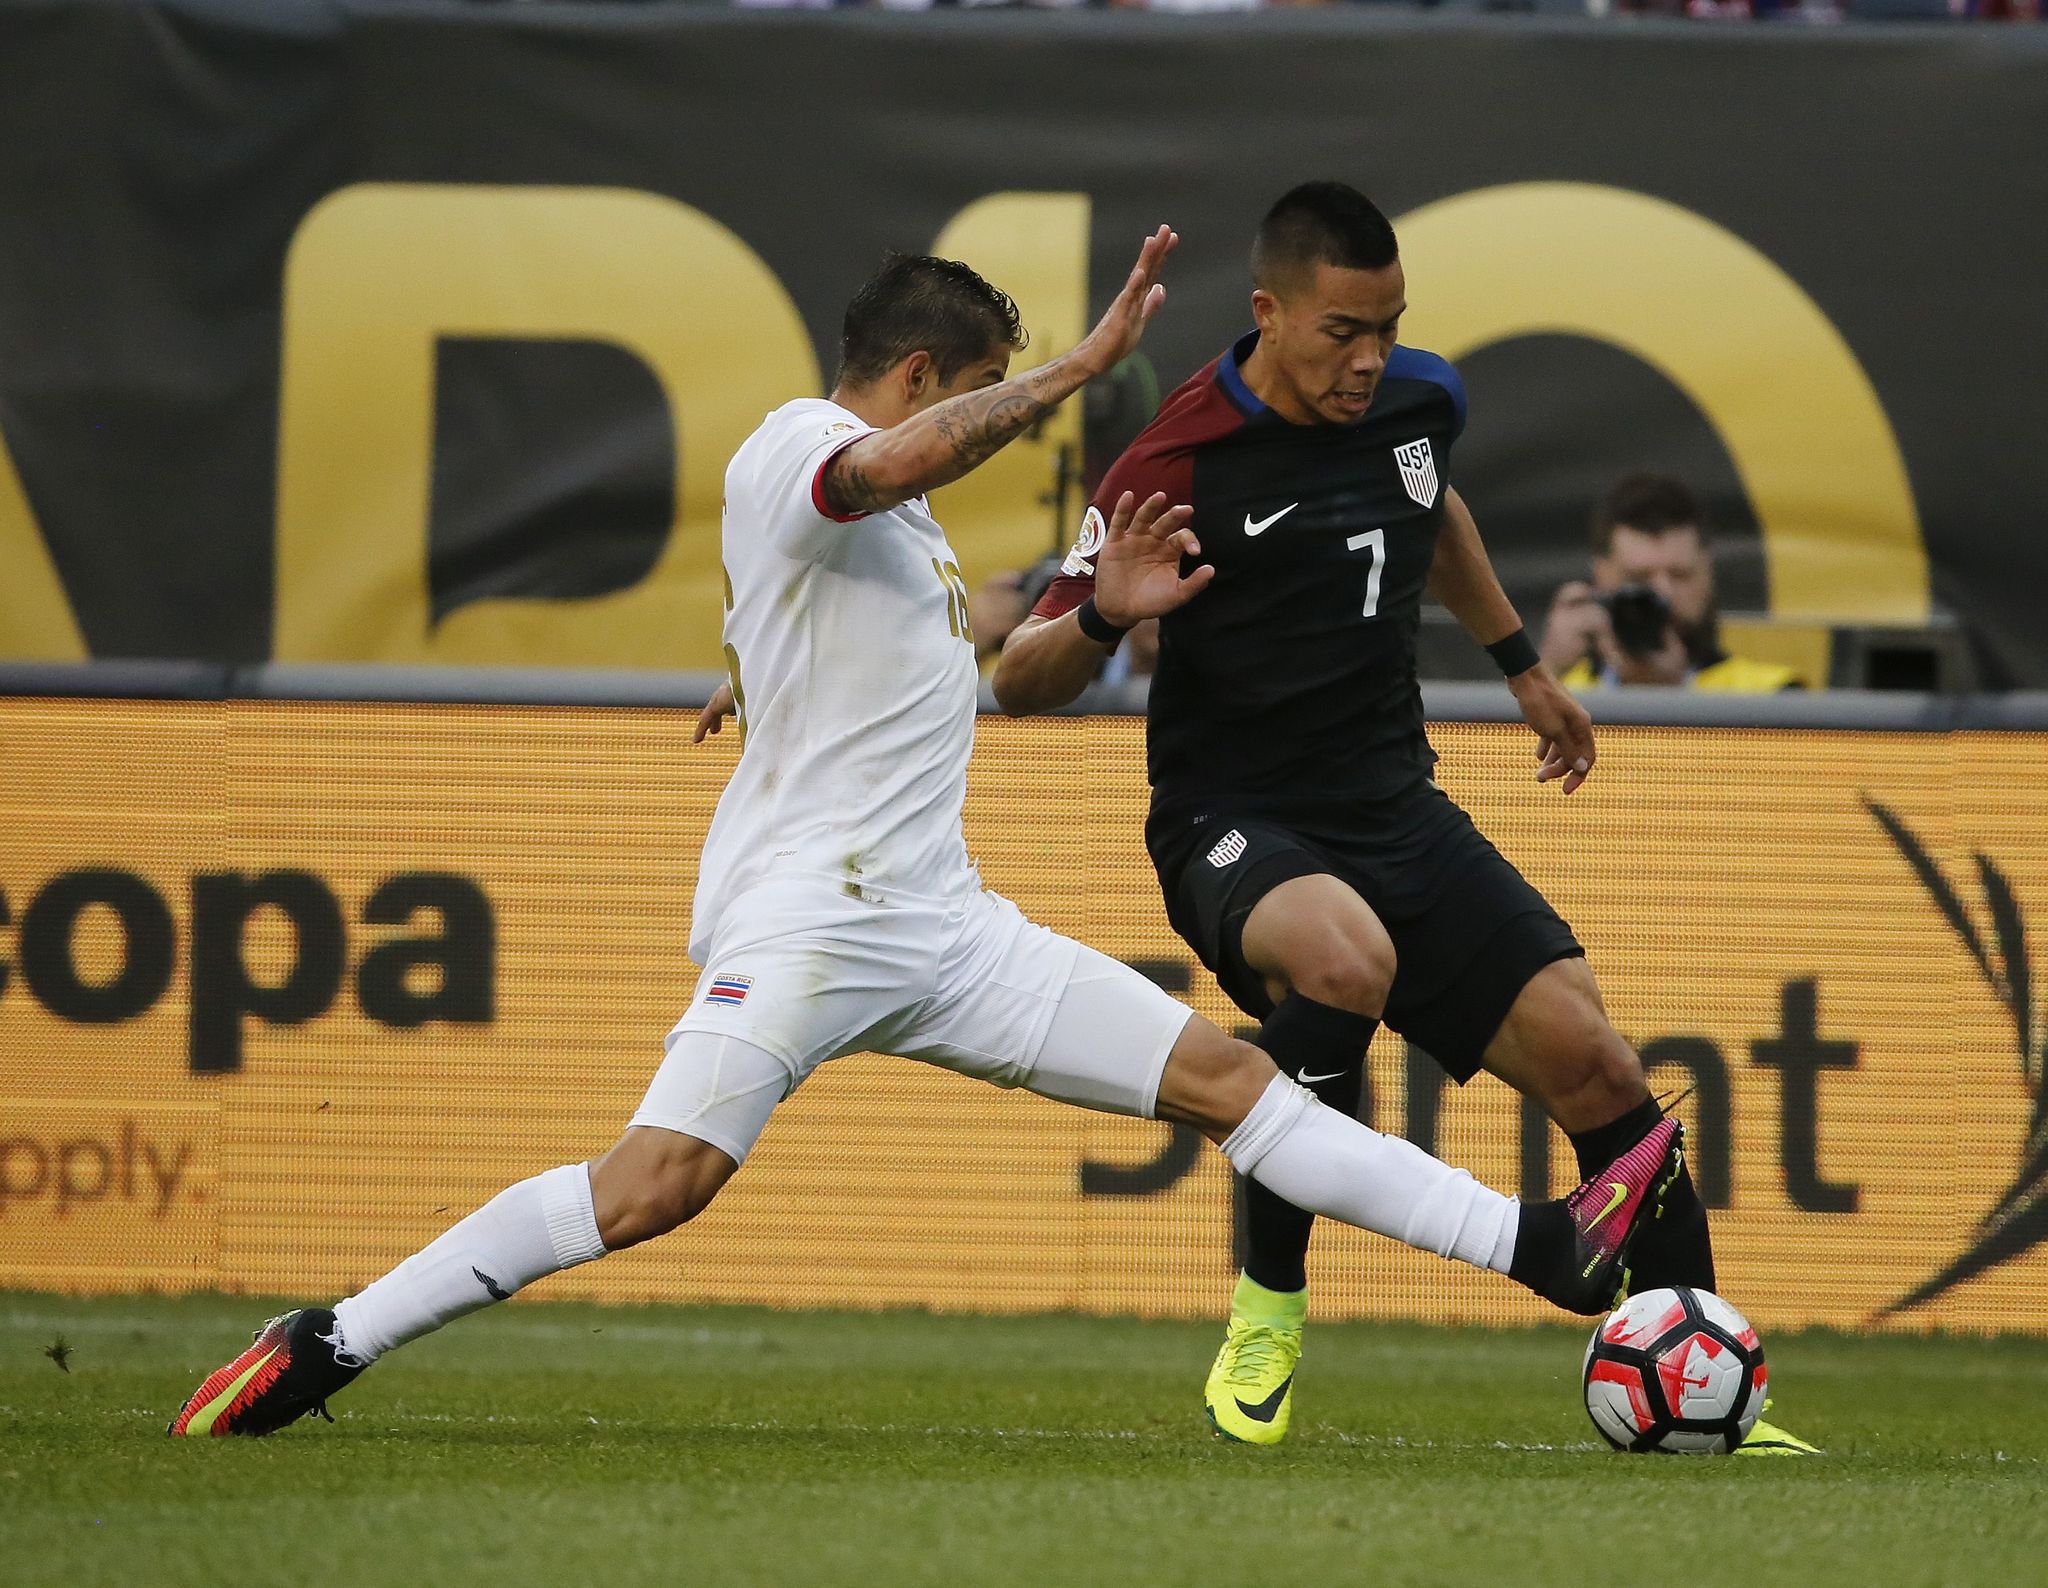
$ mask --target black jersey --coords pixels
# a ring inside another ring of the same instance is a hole
[[[1449,453],[1465,422],[1465,397],[1454,367],[1432,353],[1396,346],[1364,416],[1348,424],[1295,425],[1270,410],[1245,384],[1239,366],[1257,343],[1253,332],[1175,391],[1103,479],[1075,550],[1035,611],[1057,617],[1089,594],[1105,519],[1124,490],[1191,505],[1202,558],[1217,570],[1207,589],[1161,621],[1160,653],[1148,711],[1148,759],[1156,806],[1226,802],[1285,807],[1315,806],[1393,795],[1426,779],[1435,758],[1426,737],[1415,661],[1420,610],[1442,517]]]

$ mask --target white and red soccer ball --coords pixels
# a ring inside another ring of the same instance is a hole
[[[1585,1400],[1595,1426],[1614,1447],[1635,1452],[1721,1454],[1738,1447],[1759,1417],[1767,1389],[1766,1357],[1756,1332],[1734,1307],[1709,1291],[1666,1287],[1633,1296],[1597,1326],[1582,1363]]]

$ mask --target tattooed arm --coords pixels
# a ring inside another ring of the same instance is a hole
[[[1078,349],[1019,378],[946,400],[889,429],[869,434],[836,454],[824,472],[824,496],[832,511],[845,516],[882,511],[961,478],[1033,424],[1084,383],[1091,374],[1076,364]]]
[[[824,470],[823,495],[834,513],[848,516],[882,511],[965,476],[1077,390],[1121,361],[1138,343],[1145,326],[1164,302],[1165,290],[1156,277],[1178,237],[1163,225],[1147,240],[1126,283],[1095,328],[1073,350],[1017,378],[940,402],[887,430],[870,433],[835,455]]]

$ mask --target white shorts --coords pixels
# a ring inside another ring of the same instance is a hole
[[[871,903],[822,880],[781,879],[750,890],[726,906],[690,1008],[667,1037],[666,1056],[631,1123],[692,1134],[743,1162],[774,1106],[822,1062],[865,1050],[897,1055],[1102,1111],[1151,1117],[1167,1059],[1192,1011],[1123,964],[1027,920],[1011,902],[986,891],[952,901]]]

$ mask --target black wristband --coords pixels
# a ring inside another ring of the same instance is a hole
[[[1091,594],[1075,610],[1078,625],[1084,635],[1098,643],[1116,647],[1129,630],[1111,623],[1100,614],[1095,599]]]
[[[1539,665],[1540,657],[1524,628],[1519,628],[1511,634],[1485,647],[1504,675],[1514,677]]]

